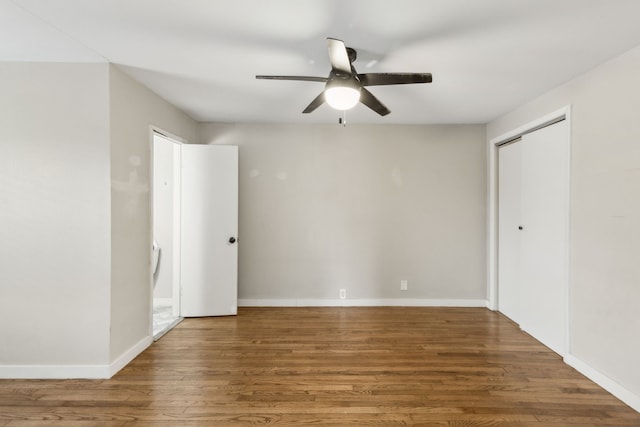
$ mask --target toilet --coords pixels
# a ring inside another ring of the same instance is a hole
[[[152,272],[154,280],[154,289],[157,281],[157,271],[159,263],[161,249],[157,241],[154,238],[152,246]]]

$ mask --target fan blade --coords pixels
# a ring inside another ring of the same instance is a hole
[[[327,38],[328,46],[328,50],[330,62],[333,70],[345,73],[351,75],[352,71],[348,53],[345,45],[343,41],[331,38]]]
[[[329,79],[325,77],[301,76],[283,76],[261,75],[256,75],[256,79],[286,80],[303,81],[321,82],[326,83]]]
[[[323,90],[303,111],[303,113],[311,113],[324,103],[325,99],[324,98],[324,92]]]
[[[371,92],[364,88],[361,88],[360,93],[360,102],[379,114],[379,115],[384,116],[392,112],[374,96]]]
[[[432,77],[431,73],[369,73],[367,74],[357,74],[362,86],[392,85],[403,84],[426,83],[432,83]]]

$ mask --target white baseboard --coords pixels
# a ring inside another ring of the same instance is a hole
[[[112,362],[109,366],[109,374],[108,378],[110,378],[132,361],[136,357],[152,344],[153,340],[151,336],[147,336],[141,340],[136,344],[122,354]]]
[[[110,364],[98,365],[0,365],[0,379],[106,379],[110,378],[149,346],[152,342],[151,337],[145,337]]]
[[[383,299],[238,299],[238,307],[342,307],[387,306],[428,307],[487,307],[488,301],[483,299],[404,299],[387,298]]]
[[[629,390],[617,382],[593,368],[573,355],[569,355],[564,358],[565,363],[572,367],[600,386],[625,403],[638,412],[640,412],[640,395],[634,393]]]
[[[0,367],[0,379],[105,379],[110,377],[109,372],[109,365],[4,365]]]

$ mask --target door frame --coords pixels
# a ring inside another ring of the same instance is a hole
[[[150,259],[153,259],[154,217],[154,177],[155,173],[154,168],[154,137],[158,135],[166,139],[179,146],[189,142],[185,139],[154,125],[149,125],[149,151],[150,155],[149,180],[150,185],[149,210],[150,214],[149,235],[150,240],[148,246],[150,250]],[[180,249],[179,244],[174,244],[174,250],[172,288],[172,308],[174,316],[179,316],[180,300]],[[149,268],[150,272],[149,295],[149,334],[153,337],[153,304],[154,294],[152,266],[150,262]],[[174,210],[173,231],[174,229],[174,243],[180,243],[180,209],[178,204],[178,208]],[[174,172],[174,189],[178,190],[174,195],[174,203],[179,202],[180,196],[180,169],[178,168],[176,173]],[[178,158],[173,159],[175,172],[176,165],[180,166],[180,159],[178,154]]]
[[[569,183],[567,197],[566,236],[565,271],[566,309],[565,330],[566,342],[565,355],[570,354],[570,281],[570,179],[571,167],[570,163],[571,153],[571,104],[559,109],[505,133],[488,141],[487,149],[488,165],[488,178],[487,247],[488,254],[487,259],[487,276],[488,308],[494,311],[498,310],[498,191],[498,150],[499,146],[520,136],[546,126],[562,119],[567,120],[569,145],[569,161],[566,178]]]

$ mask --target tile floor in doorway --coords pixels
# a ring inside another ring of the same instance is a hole
[[[184,319],[177,317],[172,314],[172,305],[163,301],[154,300],[153,315],[153,338],[155,342]]]

